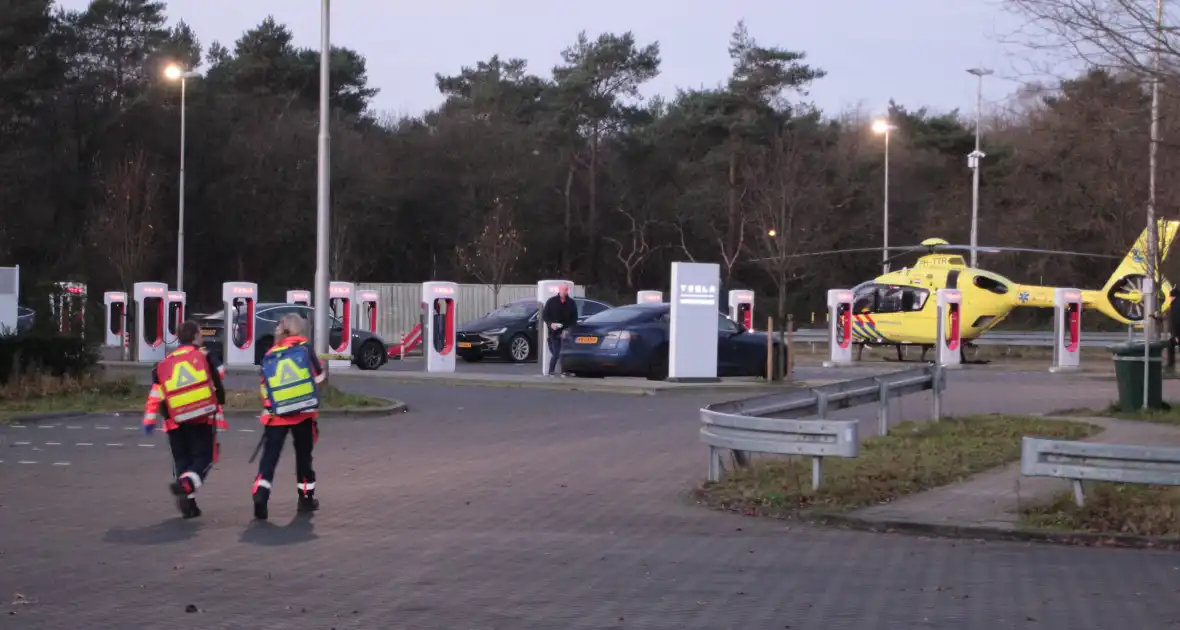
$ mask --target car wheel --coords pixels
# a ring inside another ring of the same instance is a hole
[[[383,349],[382,344],[374,340],[370,340],[363,343],[360,348],[355,357],[355,362],[358,367],[363,370],[377,370],[382,364],[382,359]]]
[[[481,361],[483,357],[480,353],[463,353],[459,355],[463,361],[473,363]]]
[[[668,375],[668,351],[667,347],[660,347],[654,351],[649,366],[647,379],[654,381],[663,381],[667,379]]]
[[[531,344],[529,340],[524,334],[518,333],[511,338],[508,345],[508,357],[509,361],[517,363],[524,362],[531,356],[532,350]]]
[[[255,354],[255,359],[254,361],[255,365],[260,365],[263,357],[268,350],[272,347],[274,342],[273,338],[268,336],[256,341]]]

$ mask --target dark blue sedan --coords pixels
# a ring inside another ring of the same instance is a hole
[[[665,380],[668,374],[670,304],[636,304],[611,309],[592,316],[567,331],[563,336],[561,356],[562,369],[577,376],[644,376],[651,380]],[[765,376],[767,359],[767,333],[750,332],[720,313],[718,317],[718,376]]]

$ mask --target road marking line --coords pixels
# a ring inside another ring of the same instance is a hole
[[[22,460],[17,463],[22,464],[36,464],[39,462],[34,461],[30,461]]]
[[[108,426],[104,426],[98,425],[94,428],[101,430],[107,430],[111,428]]]
[[[68,462],[56,462],[52,465],[57,466],[68,466],[71,464]]]
[[[74,430],[82,429],[83,427],[82,426],[74,425],[68,425],[64,428]]]
[[[38,425],[39,430],[40,429],[51,429],[56,427],[58,425]]]
[[[18,428],[23,429],[28,427],[25,425],[14,424],[9,426],[12,428]]]
[[[58,442],[46,442],[46,445],[59,446],[62,444]]]
[[[130,426],[126,426],[128,427],[123,427],[123,429],[129,431],[133,431],[138,430],[138,427]]]
[[[18,441],[13,443],[15,444],[13,445],[20,446],[25,445],[29,445],[32,443],[25,441]]]
[[[93,443],[77,443],[74,445],[79,446],[93,446]]]
[[[237,431],[241,432],[245,432],[252,433],[256,431],[253,429],[240,429]]]
[[[154,444],[149,444],[141,443],[137,445],[141,447],[147,447],[151,448],[157,446]]]
[[[120,447],[124,445],[121,443],[107,443],[106,446],[111,447]]]

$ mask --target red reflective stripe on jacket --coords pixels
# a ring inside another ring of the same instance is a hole
[[[272,426],[290,426],[299,424],[309,419],[318,419],[318,412],[314,411],[301,413],[284,417],[275,416],[269,413],[271,403],[266,395],[266,386],[265,377],[260,377],[260,392],[263,408],[260,418],[260,423]],[[305,337],[299,336],[290,336],[270,348],[267,354],[297,345],[307,345],[309,340]],[[315,381],[318,385],[323,383],[326,376],[318,359],[314,353],[311,356],[311,366]]]

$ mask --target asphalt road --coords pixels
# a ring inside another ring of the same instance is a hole
[[[91,418],[0,428],[0,584],[5,628],[448,628],[878,629],[943,628],[1163,628],[1180,625],[1180,556],[1169,553],[939,540],[830,530],[717,513],[690,504],[682,493],[705,473],[706,455],[697,441],[697,409],[715,397],[690,395],[645,397],[532,390],[392,385],[375,378],[341,381],[347,389],[400,397],[413,411],[391,418],[323,422],[315,459],[323,510],[312,518],[295,518],[292,452],[280,462],[270,524],[251,524],[249,495],[253,469],[245,463],[258,437],[256,421],[235,418],[223,439],[222,460],[201,493],[202,519],[180,521],[165,490],[170,467],[162,436],[146,438],[137,432],[137,418]],[[950,412],[982,411],[993,405],[1035,411],[1103,402],[1112,396],[1109,386],[1084,379],[1035,374],[976,373],[955,375],[947,404]],[[922,418],[927,404],[918,398],[900,403],[899,413]]]

